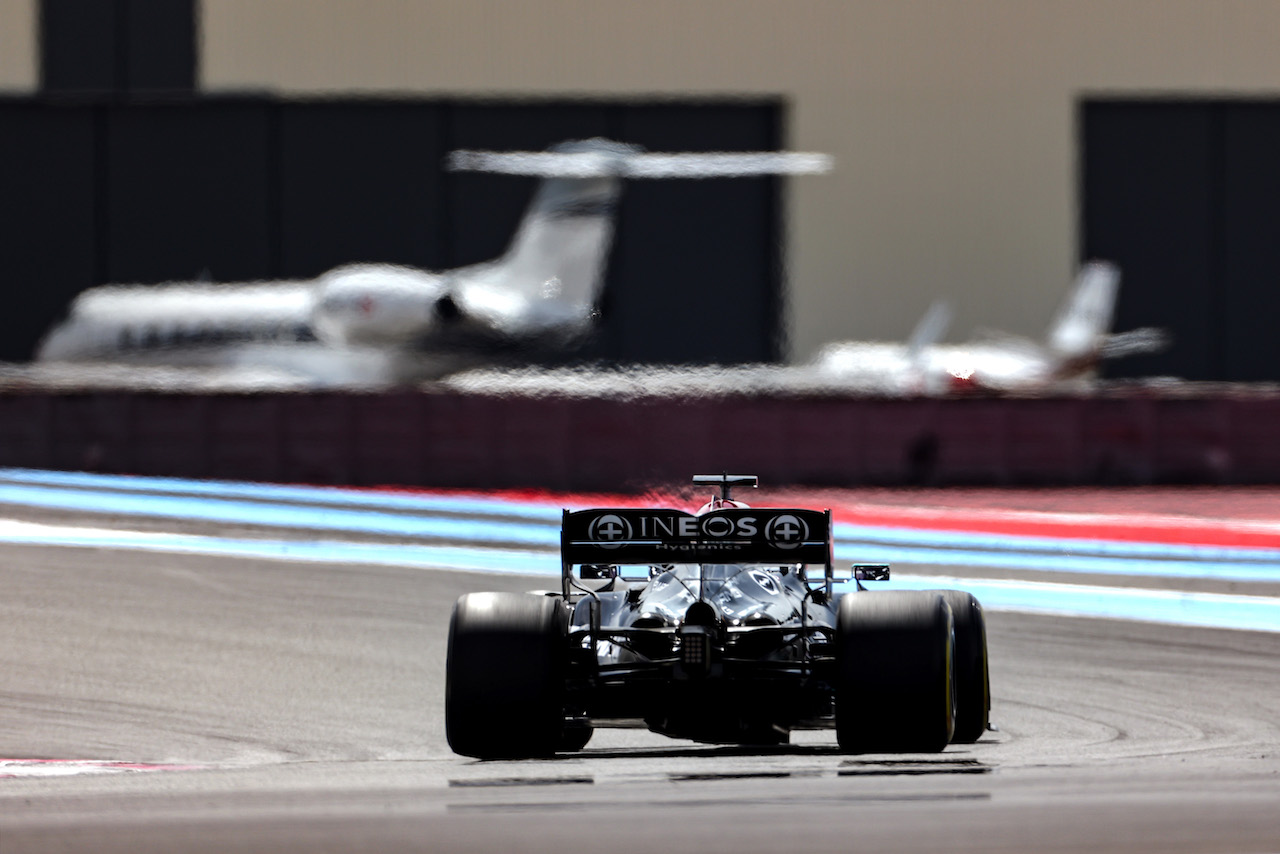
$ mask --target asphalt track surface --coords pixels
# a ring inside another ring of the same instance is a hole
[[[522,590],[549,586],[547,578],[373,565],[12,543],[3,546],[0,578],[0,760],[96,760],[130,765],[117,773],[0,778],[0,854],[30,851],[877,851],[1280,851],[1280,634],[989,611],[995,731],[978,743],[927,756],[844,756],[827,733],[803,734],[791,747],[763,751],[707,747],[631,731],[602,731],[582,754],[543,761],[477,762],[452,755],[443,735],[443,675],[447,621],[454,598],[466,590]],[[118,518],[27,508],[4,515],[36,522],[121,524]],[[152,528],[192,531],[191,524],[152,519]],[[46,762],[28,765],[51,775],[69,766]]]

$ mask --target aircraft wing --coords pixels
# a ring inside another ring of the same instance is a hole
[[[590,178],[613,177],[636,179],[700,178],[814,174],[831,171],[833,161],[830,155],[804,152],[707,152],[657,153],[641,152],[634,149],[627,151],[573,151],[507,152],[460,150],[451,153],[448,163],[452,170],[479,171],[550,178]]]

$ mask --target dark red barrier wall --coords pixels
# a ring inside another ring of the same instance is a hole
[[[68,394],[13,392],[0,395],[0,465],[190,477],[365,485],[386,484],[481,488],[525,486],[581,490],[610,490],[683,480],[692,472],[731,470],[758,472],[769,484],[914,484],[1280,483],[1280,397],[1248,394],[1163,397],[1146,394],[1027,399],[653,398],[634,400],[492,397],[430,392],[399,392],[382,394],[192,395],[111,392]]]

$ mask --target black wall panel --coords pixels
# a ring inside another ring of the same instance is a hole
[[[1197,380],[1244,381],[1280,381],[1280,340],[1269,331],[1273,320],[1280,313],[1280,129],[1280,101],[1242,100],[1154,101],[1101,100],[1083,106],[1083,255],[1110,258],[1122,265],[1123,279],[1116,329],[1142,325],[1166,326],[1173,334],[1173,345],[1166,354],[1111,362],[1106,372],[1113,376],[1169,374]]]
[[[1222,377],[1221,339],[1216,325],[1223,309],[1216,262],[1220,251],[1215,224],[1216,177],[1211,167],[1218,142],[1215,107],[1166,103],[1086,103],[1083,110],[1083,191],[1082,258],[1102,258],[1118,262],[1123,276],[1113,329],[1118,331],[1141,326],[1159,326],[1171,330],[1175,344],[1163,354],[1107,362],[1106,371],[1109,376],[1173,375],[1199,380]]]
[[[66,309],[76,293],[95,283],[96,260],[93,111],[81,108],[50,108],[23,102],[0,102],[0,281],[6,307],[0,314],[0,360],[28,359],[41,335]]]
[[[339,103],[285,104],[279,108],[278,140],[273,156],[278,158],[278,217],[280,233],[280,266],[272,275],[310,277],[345,262],[378,261],[437,268],[445,265],[442,235],[449,218],[443,203],[441,164],[445,154],[442,137],[442,107],[400,102]]]
[[[1280,313],[1280,104],[1242,103],[1223,106],[1222,172],[1222,254],[1221,258],[1222,308],[1222,377],[1234,380],[1280,380],[1280,337],[1273,332]]]
[[[612,283],[615,287],[605,322],[617,347],[611,355],[648,362],[699,363],[767,361],[778,357],[779,314],[778,269],[780,231],[777,207],[777,178],[754,177],[632,182],[626,189]],[[775,150],[778,146],[778,109],[765,105],[663,105],[637,106],[623,112],[619,137],[657,151]]]
[[[133,93],[191,91],[195,88],[198,38],[196,0],[116,0],[123,4],[122,24],[125,74],[124,88]]]
[[[204,102],[173,105],[144,105],[111,110],[105,132],[105,224],[107,264],[104,281],[145,283],[193,279],[207,272],[215,281],[233,281],[266,277],[278,265],[273,258],[278,246],[268,214],[269,183],[268,106],[265,102]]]
[[[41,87],[49,92],[111,92],[124,88],[124,70],[121,64],[121,8],[116,0],[41,0],[39,21],[41,49],[40,69]]]
[[[192,91],[195,85],[197,61],[196,0],[40,0],[41,86],[47,92],[102,92],[127,93]]]

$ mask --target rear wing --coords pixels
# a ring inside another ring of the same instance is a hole
[[[663,509],[600,509],[572,512],[567,510],[563,513],[561,554],[566,591],[571,567],[580,564],[669,564],[673,563],[824,564],[828,580],[831,576],[831,511],[735,508],[718,510],[698,516],[683,511]]]

